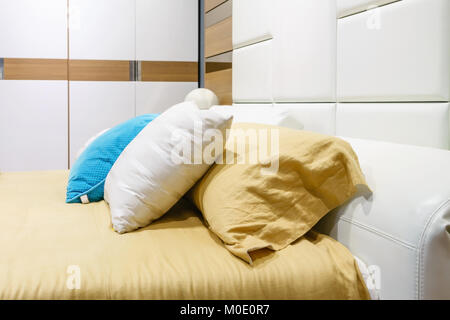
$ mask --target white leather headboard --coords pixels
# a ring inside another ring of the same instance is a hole
[[[233,102],[237,107],[247,104],[264,104],[296,110],[304,119],[305,129],[343,136],[387,141],[448,149],[450,144],[450,0],[239,0],[233,2]]]

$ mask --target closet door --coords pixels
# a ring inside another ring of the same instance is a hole
[[[135,60],[135,0],[70,0],[70,59],[122,60]]]
[[[162,112],[171,106],[182,101],[188,92],[198,87],[198,0],[136,0],[136,58],[141,65],[140,80],[136,84],[136,114],[155,113]]]
[[[0,81],[0,171],[18,171],[67,169],[67,81],[33,81],[29,80],[19,81],[5,81]]]
[[[0,0],[0,57],[5,58],[54,58],[65,59],[67,56],[67,2],[59,0]]]
[[[0,0],[0,171],[15,171],[61,169],[67,168],[68,133],[67,124],[67,57],[67,2],[59,0]]]
[[[79,150],[89,138],[103,130],[114,126],[135,116],[135,82],[130,80],[130,67],[135,59],[135,28],[136,0],[70,0],[69,81],[70,93],[69,97],[70,123],[70,159],[72,165]]]

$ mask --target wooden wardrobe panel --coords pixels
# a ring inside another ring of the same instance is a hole
[[[216,24],[225,19],[232,16],[232,12],[233,2],[232,0],[228,0],[228,1],[219,6],[205,14],[204,15],[204,24],[205,28],[207,28],[215,24]]]
[[[232,69],[219,70],[221,71],[210,72],[205,74],[205,87],[215,92],[219,99],[219,104],[224,105],[232,105]]]
[[[228,0],[205,0],[205,12],[207,12],[213,9],[218,6],[227,1]]]
[[[205,32],[205,57],[209,57],[233,50],[232,43],[232,17],[230,17],[218,23],[207,28]]]
[[[232,63],[226,62],[207,62],[205,63],[206,67],[206,73],[208,73],[232,68]]]

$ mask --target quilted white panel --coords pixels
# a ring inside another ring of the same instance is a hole
[[[289,109],[298,121],[304,125],[304,130],[316,132],[324,134],[333,135],[335,134],[335,119],[336,105],[333,103],[292,104],[286,103],[281,104],[275,104],[275,107],[278,108]]]
[[[261,41],[272,37],[271,32],[271,14],[272,0],[237,0],[233,2],[233,47],[235,48],[240,47]]]
[[[343,102],[386,101],[448,101],[450,86],[450,21],[449,17],[450,9],[450,0],[404,0],[359,14],[354,15],[338,20],[338,100]]]
[[[252,45],[234,50],[233,55],[232,83],[233,99],[234,102],[272,102],[272,66],[270,62],[272,59],[272,40],[268,40]]]
[[[0,171],[56,170],[61,169],[67,169],[68,130],[67,111],[67,81],[28,81],[2,80],[0,84]]]
[[[370,103],[366,104],[358,103],[353,103],[349,104],[338,104],[336,115],[336,135],[357,138],[379,140],[408,144],[446,149],[450,147],[449,139],[450,129],[450,108],[449,103]]]
[[[231,106],[238,108],[244,108],[247,110],[262,110],[268,108],[273,108],[274,105],[271,103],[233,103],[233,105]]]
[[[269,124],[268,115],[271,114],[271,110],[273,110],[273,104],[269,103],[260,104],[256,103],[256,104],[252,103],[250,104],[244,103],[246,104],[234,104],[231,106],[226,106],[223,110],[225,110],[233,115],[233,123],[240,123],[244,122]],[[214,107],[213,106],[213,110],[217,111],[218,109],[222,110],[222,106]],[[270,119],[275,121],[276,119]]]
[[[233,115],[233,123],[256,123],[268,125],[278,126],[300,130],[304,129],[304,125],[294,112],[290,110],[285,110],[278,108],[274,108],[273,104],[269,103],[261,104],[233,104],[233,106],[214,106],[210,109],[225,115]]]
[[[272,2],[273,8],[272,24],[273,34],[273,96],[275,102],[335,102],[336,72],[336,0],[285,0]]]
[[[337,10],[338,18],[364,11],[383,5],[395,2],[401,0],[337,0]]]

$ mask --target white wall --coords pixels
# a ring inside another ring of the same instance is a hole
[[[29,170],[63,169],[67,168],[68,148],[68,124],[67,81],[30,81],[0,80],[0,171],[12,170],[16,171]],[[67,59],[67,6],[66,1],[54,0],[0,0],[0,58],[40,58]]]
[[[67,82],[63,81],[0,81],[0,171],[16,171],[62,169],[67,168],[68,148]]]

